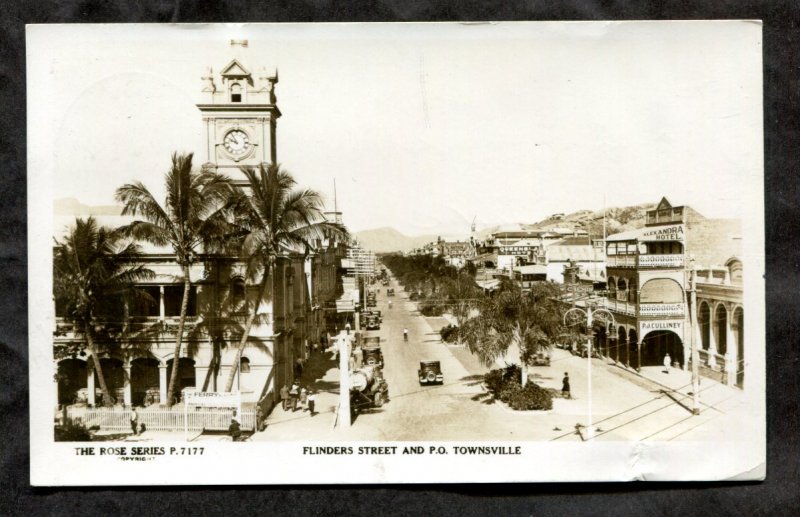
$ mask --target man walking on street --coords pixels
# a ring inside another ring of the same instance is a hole
[[[570,384],[569,378],[567,372],[565,372],[564,377],[562,381],[562,395],[564,398],[571,399]]]
[[[285,383],[282,388],[280,390],[280,394],[282,403],[282,407],[285,412],[288,408],[289,400],[289,389],[288,387]]]
[[[309,412],[312,417],[315,415],[315,406],[316,394],[315,390],[310,390],[307,400]]]
[[[290,405],[293,413],[297,410],[297,405],[299,394],[299,385],[295,382],[292,386],[289,392],[290,400]]]
[[[135,407],[132,407],[132,410],[130,416],[130,423],[133,434],[136,435],[138,434],[138,414]]]

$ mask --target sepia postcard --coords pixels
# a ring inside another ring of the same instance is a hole
[[[561,482],[652,480],[761,480],[766,474],[762,24],[746,21],[155,25],[32,25],[27,28],[31,482],[32,486]]]

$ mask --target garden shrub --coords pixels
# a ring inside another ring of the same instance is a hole
[[[521,385],[521,369],[516,365],[511,365],[505,368],[492,370],[485,375],[484,380],[487,389],[492,395],[494,399],[505,403],[514,410],[552,410],[552,393],[533,382],[529,381],[523,389]]]
[[[55,441],[72,442],[83,442],[92,441],[91,435],[85,426],[79,423],[74,423],[70,420],[68,420],[66,425],[56,425],[54,431],[54,437]]]
[[[458,338],[458,326],[452,325],[448,325],[441,328],[440,331],[440,336],[443,342],[449,343],[456,342]]]
[[[422,315],[427,316],[440,316],[443,312],[442,305],[433,301],[425,301],[420,304],[420,311]]]

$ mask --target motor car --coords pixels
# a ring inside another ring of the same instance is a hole
[[[365,323],[366,330],[380,330],[380,319],[377,315],[373,314],[366,317],[366,325]]]
[[[382,353],[380,346],[372,344],[367,345],[366,342],[362,349],[363,355],[363,364],[370,366],[376,366],[383,367],[384,361]]]
[[[531,360],[531,364],[535,366],[550,366],[550,354],[545,351],[537,351],[533,356]]]
[[[439,361],[420,361],[420,364],[418,372],[419,382],[421,385],[426,384],[443,384],[443,376],[440,363]]]
[[[394,288],[388,288],[387,291],[387,296],[389,297],[393,297],[395,294]]]
[[[588,355],[588,346],[584,342],[579,342],[573,347],[571,351],[572,351],[573,355],[577,355],[585,359]],[[600,357],[599,352],[597,346],[592,346],[592,355],[595,359]]]

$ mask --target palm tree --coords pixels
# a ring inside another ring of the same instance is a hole
[[[201,251],[208,253],[225,247],[232,212],[231,205],[235,188],[227,177],[208,170],[192,171],[192,154],[172,154],[172,168],[164,175],[167,194],[163,206],[140,181],[124,185],[117,190],[116,199],[124,204],[123,215],[140,215],[146,220],[137,220],[120,229],[126,234],[159,246],[170,246],[175,254],[175,259],[182,271],[184,286],[178,328],[175,342],[173,366],[167,396],[167,405],[173,405],[176,396],[180,355],[191,287],[190,267]]]
[[[562,332],[562,309],[557,300],[558,290],[554,284],[544,283],[534,284],[529,292],[524,292],[515,282],[504,282],[501,289],[479,306],[480,315],[465,321],[460,333],[471,352],[476,355],[483,364],[489,366],[497,359],[505,356],[512,343],[518,347],[522,376],[521,383],[524,388],[527,381],[527,366],[531,358],[541,349],[549,349],[551,340]]]
[[[242,254],[248,265],[248,276],[254,279],[261,275],[256,298],[249,303],[248,313],[236,355],[226,383],[226,391],[231,391],[241,358],[261,301],[265,299],[269,282],[278,258],[288,252],[301,250],[306,254],[313,248],[315,240],[333,236],[346,237],[346,231],[338,225],[327,222],[322,214],[322,200],[320,194],[310,189],[292,189],[297,183],[291,174],[281,169],[280,165],[271,164],[266,166],[262,164],[257,169],[247,167],[241,168],[248,181],[249,192],[241,198],[238,206],[240,224],[246,234],[242,246]]]
[[[102,324],[113,318],[120,319],[123,297],[135,292],[134,283],[154,278],[154,273],[143,266],[134,264],[141,253],[138,246],[123,239],[121,233],[98,226],[94,217],[84,220],[77,217],[75,225],[63,241],[56,240],[54,252],[54,294],[57,306],[63,307],[65,318],[72,322],[78,334],[83,335],[97,375],[105,405],[113,405],[113,399],[108,389],[99,359],[98,335],[105,329]]]
[[[469,318],[473,310],[483,298],[483,292],[476,284],[473,276],[469,275],[466,271],[459,271],[455,279],[445,277],[440,285],[440,292],[445,302],[449,312],[455,316],[458,328],[457,335],[457,341],[461,345],[461,330],[465,323]]]

